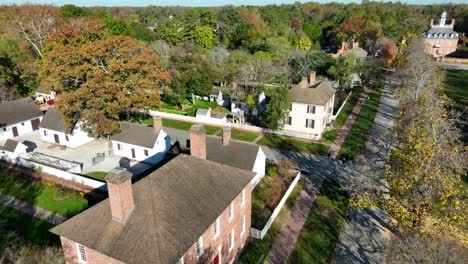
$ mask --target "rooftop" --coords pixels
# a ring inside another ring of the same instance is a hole
[[[113,136],[112,140],[121,142],[131,144],[148,148],[153,148],[158,137],[159,133],[151,126],[146,125],[127,122],[121,122],[121,132]]]
[[[0,149],[2,149],[9,152],[14,152],[19,143],[20,142],[11,139],[7,139],[7,140],[2,148],[1,146]]]
[[[11,101],[1,102],[0,105],[0,128],[8,125],[14,124],[39,117],[43,115],[40,110],[31,98],[27,97]]]
[[[63,114],[53,107],[50,107],[47,111],[39,126],[42,128],[48,129],[52,130],[66,133],[70,133],[70,131],[66,131],[65,127],[65,123]]]
[[[157,170],[133,185],[135,207],[125,223],[112,220],[110,208],[108,199],[81,213],[51,230],[55,234],[65,237],[120,261],[127,263],[176,263],[180,258],[210,226],[254,177],[253,172],[235,168],[190,156],[181,154]]]
[[[311,104],[318,105],[325,105],[336,92],[336,91],[328,82],[322,81],[316,81],[315,83],[307,87],[303,87],[299,84],[294,86],[290,91],[291,95],[291,101],[295,103]]]

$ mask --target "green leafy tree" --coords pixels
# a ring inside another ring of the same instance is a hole
[[[213,34],[213,30],[208,26],[199,26],[198,28],[197,26],[193,32],[191,32],[191,38],[195,45],[202,49],[204,51],[206,51],[212,48],[213,44],[214,37]]]
[[[339,56],[335,64],[336,65],[331,66],[328,72],[334,79],[338,81],[340,86],[342,89],[346,89],[350,87],[352,78],[352,74],[356,72],[356,61],[354,55],[350,54],[348,55]]]
[[[259,117],[261,125],[267,128],[274,130],[278,130],[283,128],[285,122],[288,115],[291,101],[290,98],[289,89],[288,85],[282,85],[277,87],[271,87],[266,89],[267,103],[266,109]]]
[[[59,12],[61,18],[66,19],[81,17],[86,16],[86,12],[85,10],[81,8],[71,4],[67,4],[60,7]]]

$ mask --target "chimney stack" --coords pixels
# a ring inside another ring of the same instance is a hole
[[[358,48],[359,46],[359,42],[357,42],[353,41],[352,46],[352,48]]]
[[[223,127],[223,145],[228,145],[230,143],[231,139],[231,128],[230,126],[227,126]]]
[[[162,128],[162,118],[159,116],[153,116],[153,128],[158,134]]]
[[[300,84],[300,87],[303,88],[307,88],[309,84],[308,81],[307,77],[302,77]]]
[[[203,125],[198,124],[194,124],[191,128],[189,132],[190,142],[190,147],[191,155],[199,158],[206,159],[206,131]]]
[[[451,22],[451,28],[454,29],[455,23],[455,19],[452,19]]]
[[[313,85],[316,81],[316,73],[315,71],[311,71],[309,79],[310,79],[310,85]]]
[[[430,22],[430,27],[432,28],[434,23],[434,19],[431,19]]]
[[[107,175],[105,178],[109,195],[109,199],[112,218],[120,222],[125,222],[128,218],[134,208],[133,192],[132,191],[131,175],[129,171],[125,171],[118,174],[112,173]]]

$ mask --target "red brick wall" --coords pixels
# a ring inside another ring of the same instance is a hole
[[[77,243],[68,239],[64,237],[61,237],[62,247],[64,253],[66,264],[79,264],[78,251],[77,247]],[[86,256],[87,260],[87,263],[92,264],[96,263],[97,264],[122,264],[123,262],[113,259],[107,256],[93,250],[85,247]]]
[[[458,38],[454,39],[425,39],[425,52],[434,56],[436,56],[436,50],[439,50],[439,55],[445,56],[446,55],[456,51],[457,48]],[[441,48],[433,48],[435,44],[439,44]]]
[[[184,263],[199,263],[206,262],[211,263],[219,247],[221,246],[221,263],[229,263],[241,251],[248,239],[250,234],[251,218],[251,199],[252,187],[250,182],[249,184],[245,189],[245,203],[243,207],[241,207],[241,193],[235,198],[233,206],[234,208],[234,213],[233,218],[229,221],[229,205],[219,217],[219,232],[216,238],[214,236],[214,228],[212,224],[202,235],[203,240],[204,256],[197,258],[196,240],[194,243],[184,256]],[[232,230],[234,234],[234,247],[230,253],[228,247],[229,234]],[[245,214],[245,230],[241,237],[240,233],[242,228],[240,222]]]

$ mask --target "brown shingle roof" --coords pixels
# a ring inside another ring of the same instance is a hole
[[[334,95],[336,91],[328,82],[323,81],[319,81],[311,85],[306,88],[301,87],[300,84],[296,85],[290,90],[292,102],[298,103],[320,105],[325,105],[328,100]]]
[[[8,139],[5,143],[3,147],[2,148],[3,150],[11,152],[14,152],[19,143],[19,142],[14,140]]]
[[[108,199],[72,218],[50,231],[56,234],[65,237],[118,260],[128,263],[176,263],[179,259],[229,205],[232,200],[241,192],[254,176],[252,172],[181,154],[157,170],[133,185],[135,207],[126,222],[122,223],[112,220]]]
[[[71,132],[65,130],[65,125],[64,118],[63,114],[56,109],[52,107],[50,107],[47,111],[39,126],[42,128],[48,129],[61,132],[67,133]]]
[[[151,126],[146,125],[127,122],[121,122],[121,132],[113,136],[112,140],[144,147],[149,148],[153,148],[158,137],[159,133]]]
[[[14,124],[39,117],[43,115],[40,110],[30,97],[26,97],[28,98],[23,98],[11,101],[1,102],[0,105],[0,127],[9,125]]]

